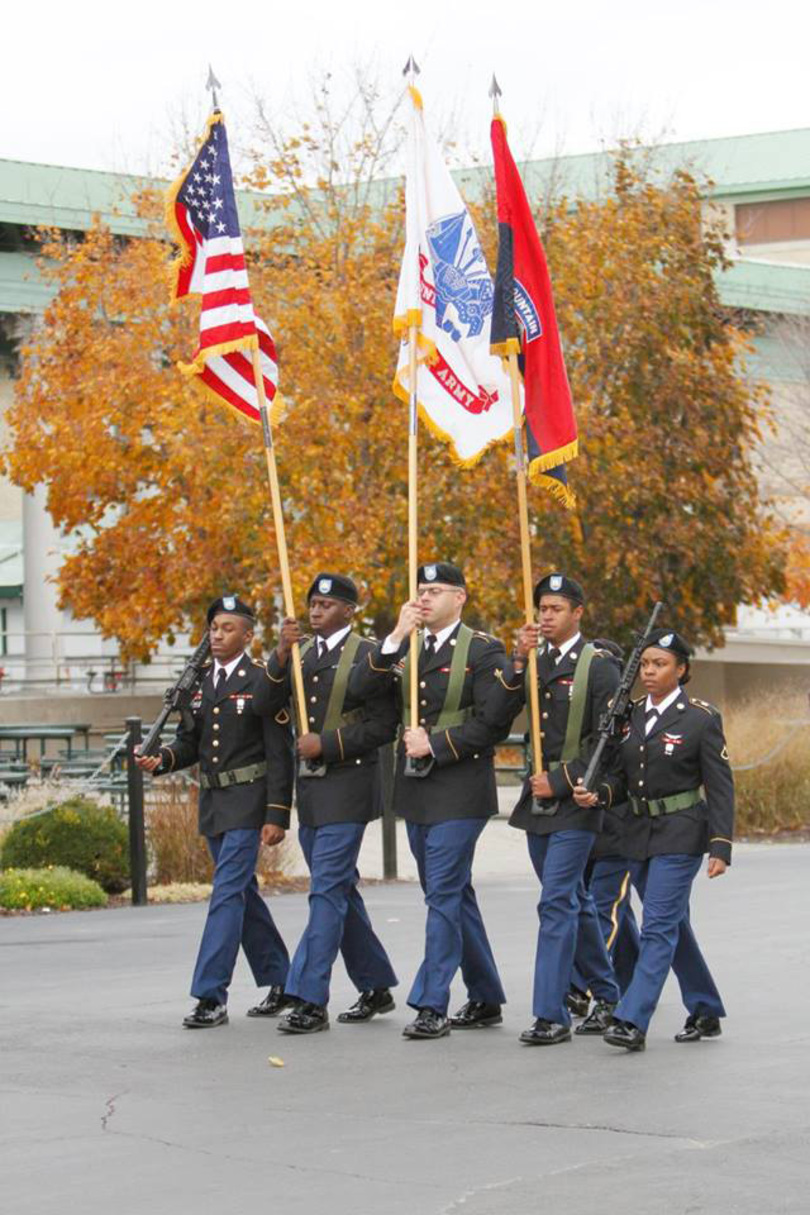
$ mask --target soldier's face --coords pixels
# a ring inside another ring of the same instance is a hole
[[[254,632],[246,617],[220,612],[214,618],[209,628],[212,655],[221,663],[225,665],[244,651],[248,646]]]
[[[313,595],[310,599],[308,604],[309,618],[311,628],[323,637],[327,637],[343,628],[351,622],[354,611],[354,606],[344,601],[320,595]]]
[[[574,636],[579,630],[583,609],[583,605],[576,605],[564,596],[552,594],[545,594],[541,596],[538,613],[541,635],[552,644],[559,644]]]
[[[466,598],[466,593],[463,588],[441,583],[420,583],[417,590],[417,599],[422,612],[425,625],[434,632],[438,632],[459,618]]]
[[[645,692],[657,701],[664,698],[676,689],[686,669],[685,664],[680,661],[677,655],[669,651],[653,646],[644,650],[641,660],[640,673],[641,682]]]

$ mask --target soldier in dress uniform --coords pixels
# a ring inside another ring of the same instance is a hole
[[[261,1009],[277,1011],[285,1005],[284,988],[289,965],[287,950],[258,887],[255,872],[260,844],[279,845],[289,825],[293,783],[293,752],[289,714],[271,703],[271,686],[264,664],[251,659],[248,653],[255,622],[251,608],[236,596],[226,595],[212,603],[207,614],[213,660],[193,705],[193,728],[181,726],[172,745],[162,746],[157,756],[139,758],[138,765],[158,776],[200,764],[199,830],[206,838],[215,865],[212,894],[190,990],[198,1004],[182,1023],[188,1028],[209,1028],[227,1023],[227,994],[241,943],[257,984],[271,987]]]
[[[339,951],[360,998],[337,1019],[345,1023],[363,1023],[396,1007],[390,990],[398,981],[384,948],[375,934],[358,887],[357,861],[366,825],[382,813],[379,747],[394,740],[399,716],[390,690],[378,685],[365,700],[349,693],[351,669],[375,649],[376,643],[353,632],[352,623],[358,602],[358,590],[351,577],[323,572],[314,579],[306,597],[313,636],[304,640],[297,620],[284,619],[279,643],[268,662],[268,674],[277,691],[277,705],[288,705],[293,695],[290,655],[293,642],[301,643],[303,676],[310,728],[298,741],[297,807],[300,843],[311,874],[308,922],[292,961],[285,992],[297,1002],[277,1027],[286,1033],[305,1034],[329,1028],[327,1008],[332,967]]]
[[[620,680],[613,658],[584,641],[579,630],[584,607],[584,591],[577,581],[556,572],[539,581],[534,590],[534,602],[539,614],[539,624],[525,625],[520,631],[515,656],[505,664],[492,689],[488,709],[494,720],[513,719],[527,701],[527,655],[543,641],[538,660],[543,770],[538,776],[528,777],[509,824],[525,831],[531,860],[542,886],[533,994],[534,1024],[520,1036],[526,1045],[552,1045],[571,1040],[571,1017],[567,1001],[576,950],[596,1003],[576,1033],[602,1032],[620,995],[601,932],[595,905],[583,882],[583,873],[603,818],[599,810],[580,808],[573,800],[573,790],[584,771],[599,720]]]
[[[397,756],[394,796],[394,811],[406,821],[409,843],[416,861],[427,908],[425,955],[408,996],[408,1003],[418,1014],[403,1032],[413,1039],[437,1039],[454,1029],[483,1028],[500,1024],[505,997],[470,877],[476,844],[487,820],[498,811],[493,746],[507,731],[484,720],[484,708],[496,672],[503,665],[504,653],[501,643],[485,633],[471,630],[460,619],[467,595],[463,571],[447,561],[419,566],[417,600],[403,605],[395,629],[353,673],[351,685],[356,694],[367,695],[378,686],[397,685],[403,728]],[[409,717],[410,632],[423,627],[419,637],[419,725],[411,728]],[[451,982],[460,966],[469,999],[453,1018],[447,1018]]]
[[[605,805],[602,828],[594,843],[584,876],[585,885],[594,900],[600,924],[619,988],[622,993],[629,984],[638,955],[639,930],[631,902],[632,866],[626,855],[627,820],[630,813],[629,803],[623,802]],[[579,957],[575,957],[574,978],[567,1004],[574,1015],[586,1016],[589,1009],[588,987],[590,979],[581,973]],[[621,647],[610,639],[598,638],[593,641],[596,648],[611,655],[620,673],[624,656]]]
[[[604,1035],[607,1043],[634,1051],[644,1049],[647,1031],[670,969],[674,969],[688,1013],[686,1024],[675,1040],[684,1043],[719,1036],[725,1012],[720,995],[694,937],[689,920],[690,892],[704,853],[709,852],[708,877],[722,876],[731,860],[734,806],[733,780],[719,712],[706,702],[688,697],[682,689],[689,677],[690,646],[676,632],[659,628],[649,638],[641,660],[641,682],[647,694],[634,703],[632,715],[612,767],[594,794],[578,788],[574,797],[582,808],[596,805],[597,799],[629,797],[632,814],[627,840],[627,854],[637,859],[633,877],[643,901],[640,953],[630,982]]]

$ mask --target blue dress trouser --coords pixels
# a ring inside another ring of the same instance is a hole
[[[235,829],[216,836],[205,837],[215,864],[212,894],[192,981],[191,993],[196,999],[209,998],[225,1005],[240,943],[258,986],[284,985],[289,967],[288,952],[265,902],[259,892],[255,871],[260,841],[260,831],[253,829]]]
[[[702,856],[673,854],[653,857],[646,861],[633,863],[633,880],[644,903],[639,956],[630,985],[615,1011],[615,1016],[635,1026],[645,1033],[659,1001],[669,970],[673,968],[680,987],[683,1001],[689,1013],[725,1017],[725,1009],[711,974],[692,931],[689,919],[689,902],[692,884],[702,864]]]
[[[639,931],[631,903],[633,863],[620,856],[606,856],[593,862],[590,879],[587,888],[594,901],[600,926],[614,969],[616,979],[622,994],[629,985],[639,950]],[[582,991],[592,990],[591,978],[584,969],[580,946],[578,941],[572,982]]]
[[[619,1000],[619,992],[602,934],[594,901],[584,885],[583,874],[596,834],[583,830],[562,830],[548,835],[526,834],[529,854],[542,888],[538,909],[540,924],[538,934],[534,976],[533,1017],[568,1026],[572,1021],[564,1000],[570,986],[575,955],[578,949],[583,972],[589,976],[588,984],[595,997],[611,1002]]]
[[[428,1008],[447,1016],[451,983],[460,966],[469,999],[502,1006],[506,999],[471,882],[472,865],[477,841],[486,823],[484,818],[452,820],[430,825],[407,822],[409,843],[416,862],[427,908],[425,954],[408,997],[408,1004],[415,1009]]]
[[[363,823],[336,823],[316,827],[304,826],[299,827],[299,840],[311,875],[308,922],[294,955],[285,987],[286,993],[309,1003],[325,1007],[328,1003],[332,968],[338,953],[342,954],[348,975],[360,992],[394,987],[398,981],[385,950],[374,932],[358,886],[357,860],[365,828]]]

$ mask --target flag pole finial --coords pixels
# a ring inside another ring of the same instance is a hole
[[[222,87],[215,75],[211,64],[209,62],[209,72],[205,87],[211,91],[212,97],[212,104],[214,111],[218,111],[219,107],[217,93],[217,89]]]
[[[415,77],[419,74],[421,70],[415,60],[414,56],[410,54],[402,73],[404,77],[409,77],[411,84],[415,79]]]
[[[499,116],[500,111],[499,98],[503,94],[495,75],[493,72],[491,83],[488,94],[492,98],[493,106],[493,114],[495,117]]]

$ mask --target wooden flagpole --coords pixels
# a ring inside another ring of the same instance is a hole
[[[513,419],[522,576],[523,602],[526,624],[532,624],[534,620],[532,569],[528,513],[526,463],[523,435],[523,421],[520,399],[520,378],[517,349],[510,349],[507,356],[510,381]],[[528,656],[529,690],[528,703],[533,775],[539,775],[543,769],[537,658],[537,648],[533,646]],[[502,92],[494,75],[489,92],[493,102],[493,114],[496,119],[500,117],[498,98]],[[516,340],[510,338],[510,346],[517,346]]]
[[[408,489],[408,554],[409,600],[415,603],[417,596],[418,546],[418,476],[417,453],[418,404],[417,385],[418,363],[417,350],[418,342],[416,325],[410,325],[409,330],[409,392]],[[419,723],[418,700],[418,631],[413,629],[410,635],[409,719],[411,728],[416,729]]]
[[[509,351],[508,362],[512,398],[518,505],[524,610],[526,625],[534,622],[532,572],[527,495],[526,464],[523,437],[523,421],[520,400],[520,381],[517,352]],[[543,771],[537,657],[537,648],[533,646],[528,655],[529,687],[529,717],[533,775],[538,775]]]
[[[285,613],[287,617],[295,618],[295,609],[276,460],[265,390],[259,348],[252,350],[252,361],[258,397],[265,451],[280,569]],[[299,644],[295,642],[292,648],[293,683],[300,735],[309,732],[308,718]]]

